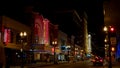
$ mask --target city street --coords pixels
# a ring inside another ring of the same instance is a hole
[[[7,0],[2,0],[1,4],[4,4],[1,6],[0,19],[0,68],[120,68],[120,0],[52,0],[54,1],[48,0],[16,0],[10,1],[12,0],[5,1]]]
[[[54,64],[56,65],[52,64],[48,64],[47,66],[47,64],[43,66],[39,66],[39,65],[33,67],[32,65],[32,67],[30,66],[26,68],[108,68],[108,66],[107,65],[99,66],[93,66],[91,62],[87,61],[79,61],[81,62],[71,63],[66,63]],[[120,68],[120,65],[119,64],[115,64],[111,67],[114,68]]]

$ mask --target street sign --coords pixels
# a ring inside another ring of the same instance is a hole
[[[117,37],[110,37],[110,39],[111,45],[115,45],[117,43],[116,38]]]

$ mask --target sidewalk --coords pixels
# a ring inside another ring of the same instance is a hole
[[[38,67],[41,66],[39,67],[43,66],[54,65],[53,63],[37,63],[35,64],[28,64],[23,67],[25,68],[29,68]],[[21,68],[21,66],[10,66],[10,68]]]

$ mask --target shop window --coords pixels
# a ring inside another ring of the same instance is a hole
[[[65,46],[61,46],[61,50],[66,50],[66,47]]]

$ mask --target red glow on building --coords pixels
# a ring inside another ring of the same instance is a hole
[[[10,29],[4,29],[4,40],[5,44],[9,43],[11,40],[10,41],[11,37],[11,33]]]
[[[35,40],[38,40],[38,44],[45,44],[43,43],[44,41],[44,33],[43,35],[44,31],[44,24],[43,19],[44,19],[42,15],[36,14],[35,13],[35,17],[33,18],[35,18],[34,23],[34,30]]]
[[[44,43],[47,44],[49,43],[49,20],[47,19],[45,19],[43,20],[44,24]]]
[[[54,52],[54,48],[52,48],[52,52]]]
[[[49,44],[49,23],[50,23],[48,19],[44,18],[42,15],[36,14],[35,13],[35,17],[33,18],[35,18],[34,25],[34,32],[35,40],[38,40],[38,42],[36,43],[41,44]]]
[[[54,46],[52,49],[52,53],[54,56]]]

